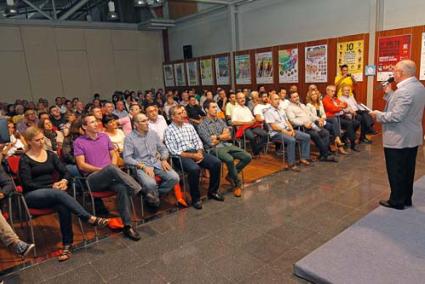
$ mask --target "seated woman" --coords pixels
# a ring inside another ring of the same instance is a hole
[[[54,129],[53,126],[52,122],[48,119],[41,119],[38,124],[38,128],[42,130],[45,138],[44,141],[44,146],[46,150],[52,151],[56,153],[58,152],[58,149],[61,149],[63,142],[64,138],[63,133]]]
[[[356,131],[359,127],[359,123],[355,120],[348,119],[344,114],[344,110],[347,106],[347,104],[339,100],[336,96],[336,88],[333,84],[326,87],[326,94],[322,100],[325,112],[327,117],[330,118],[336,117],[338,120],[342,129],[346,131],[344,135],[350,142],[351,150],[358,152],[359,150],[355,144],[356,136]]]
[[[63,133],[65,137],[69,135],[70,131],[71,124],[77,119],[75,112],[67,111],[69,112],[65,113],[65,118],[67,121],[67,122],[64,126]]]
[[[21,140],[21,136],[19,132],[16,131],[16,128],[14,123],[12,122],[8,122],[8,128],[10,139],[10,143],[5,144],[2,148],[2,153],[6,158],[13,155],[21,153],[25,146],[24,145],[23,141]]]
[[[352,116],[352,118],[357,120],[360,124],[360,143],[364,143],[369,144],[373,142],[367,138],[366,139],[366,134],[374,134],[375,132],[373,128],[374,123],[372,118],[369,113],[362,105],[358,104],[353,94],[350,86],[342,86],[342,95],[338,98],[343,102],[347,103],[347,107],[348,111]]]
[[[80,136],[84,134],[82,127],[82,123],[79,118],[70,125],[69,132],[68,136],[65,137],[62,148],[62,153],[61,157],[68,171],[73,177],[80,176],[79,170],[76,165],[74,154],[74,149],[73,145],[75,140]]]
[[[124,165],[124,161],[123,160],[122,155],[124,148],[124,142],[125,136],[124,132],[120,129],[118,128],[118,124],[115,116],[113,115],[106,115],[102,118],[102,122],[105,128],[105,132],[109,137],[111,141],[115,148],[116,154],[118,158],[118,166],[122,166]]]
[[[310,112],[313,117],[316,116],[326,121],[324,126],[329,132],[334,139],[335,144],[338,149],[339,153],[344,154],[349,154],[344,149],[344,144],[341,140],[341,131],[339,122],[336,117],[327,117],[323,105],[320,94],[317,89],[315,89],[308,91],[306,99],[307,104],[305,105]]]
[[[64,261],[70,259],[73,240],[72,223],[72,213],[76,215],[82,220],[94,226],[99,226],[103,227],[107,225],[110,220],[96,217],[88,213],[76,200],[66,193],[68,182],[70,175],[55,153],[44,149],[44,135],[41,129],[34,127],[30,127],[24,132],[24,137],[27,143],[28,148],[25,154],[21,158],[19,165],[19,175],[22,183],[24,196],[27,203],[30,208],[51,208],[58,212],[63,245],[63,250],[57,260]],[[54,180],[53,172],[58,174],[59,178]]]

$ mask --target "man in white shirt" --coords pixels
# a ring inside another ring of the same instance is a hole
[[[242,132],[245,134],[245,138],[250,141],[253,153],[254,156],[258,156],[263,149],[267,142],[267,134],[260,124],[256,122],[256,120],[251,112],[247,106],[245,106],[245,95],[241,92],[236,93],[236,99],[237,103],[233,110],[231,117],[232,124],[238,128],[236,134],[237,136],[238,132]]]
[[[163,142],[165,129],[167,128],[167,124],[165,118],[161,115],[158,114],[158,109],[157,105],[153,104],[149,105],[145,108],[146,114],[149,120],[149,129],[155,131],[158,135],[160,139],[161,143]]]
[[[288,106],[290,102],[289,101],[286,97],[287,95],[287,90],[282,88],[279,93],[280,98],[279,107],[280,109],[285,110]]]
[[[336,158],[329,153],[329,142],[330,144],[329,132],[323,128],[324,124],[324,121],[320,120],[315,121],[315,118],[311,116],[310,112],[309,112],[304,104],[300,103],[300,101],[298,93],[290,93],[290,103],[286,111],[288,117],[293,126],[298,127],[308,134],[314,142],[320,151],[319,161],[326,161],[337,162]]]
[[[270,107],[269,101],[268,94],[264,92],[265,93],[261,93],[259,98],[258,99],[258,104],[254,107],[253,111],[256,121],[261,122],[265,121],[264,120],[264,114]]]

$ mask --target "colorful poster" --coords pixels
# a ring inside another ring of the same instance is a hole
[[[378,43],[377,73],[377,81],[386,81],[389,77],[393,76],[393,70],[396,63],[401,60],[406,59],[410,59],[411,55],[411,35],[398,35],[400,36],[380,37]]]
[[[247,84],[251,84],[251,80],[250,59],[250,55],[248,54],[244,54],[242,55],[236,55],[235,58],[235,66],[236,80],[236,84],[240,85]]]
[[[272,52],[270,51],[271,52],[256,53],[255,55],[256,69],[256,78],[257,84],[269,84],[273,83],[273,67]]]
[[[223,56],[215,58],[215,65],[216,79],[217,85],[229,85],[230,83],[230,74],[229,61],[229,57],[227,56]]]
[[[174,77],[173,66],[170,64],[166,64],[168,65],[163,65],[164,79],[165,87],[173,87],[175,86]]]
[[[305,83],[314,83],[327,82],[327,44],[305,47]]]
[[[298,48],[294,48],[290,49],[287,49],[279,50],[279,83],[298,83]]]
[[[188,79],[188,86],[197,86],[199,85],[198,66],[197,61],[190,61],[192,62],[187,62],[186,64]]]
[[[341,72],[340,71],[340,66],[345,64],[348,65],[348,71],[354,78],[358,82],[363,81],[364,51],[364,40],[356,40],[358,41],[337,42],[337,73]]]
[[[174,69],[176,81],[176,86],[186,86],[186,79],[185,72],[184,63],[176,63],[178,64],[174,64]]]
[[[202,59],[204,60],[200,60],[201,81],[202,85],[204,86],[209,85],[213,85],[213,76],[212,71],[213,73],[212,66],[212,59]]]
[[[420,72],[419,79],[421,80],[425,80],[425,31],[423,34],[422,32],[422,37],[421,54],[420,68]]]

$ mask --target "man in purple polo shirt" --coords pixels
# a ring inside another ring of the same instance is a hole
[[[118,210],[125,226],[123,231],[126,236],[131,239],[137,241],[141,238],[137,231],[132,227],[130,210],[132,194],[136,194],[140,192],[142,188],[132,177],[122,171],[116,166],[117,160],[112,142],[106,134],[98,132],[98,122],[93,115],[85,115],[81,117],[82,121],[82,127],[85,131],[85,135],[81,136],[74,141],[74,154],[78,168],[83,172],[87,174],[89,182],[93,191],[115,191],[117,194]]]

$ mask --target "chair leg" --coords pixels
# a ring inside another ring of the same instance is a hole
[[[8,204],[9,220],[12,228],[15,232],[14,222],[13,220],[12,203],[12,198],[10,195],[8,198]]]
[[[32,217],[30,213],[27,205],[23,196],[21,195],[19,200],[22,201],[24,207],[27,214],[28,219],[27,224],[30,229],[31,242],[35,245],[33,252],[35,258],[36,256],[37,258],[36,247],[35,237],[34,230],[32,221]],[[20,205],[20,202],[19,203]]]

